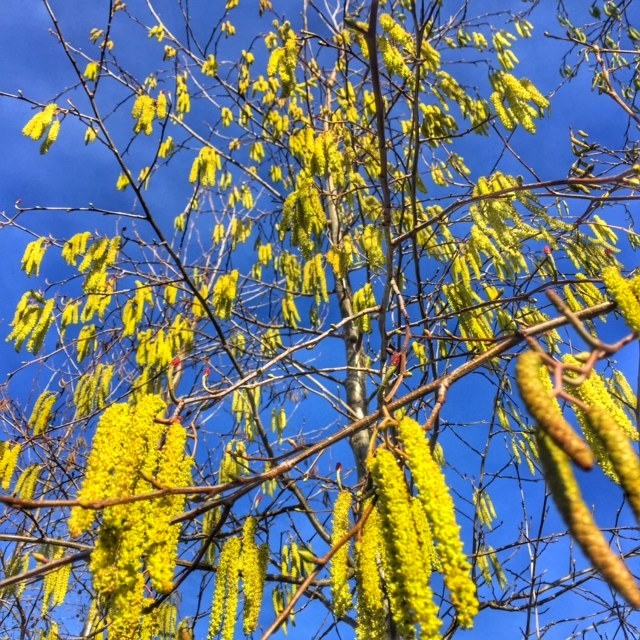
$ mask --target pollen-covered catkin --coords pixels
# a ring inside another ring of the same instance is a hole
[[[164,428],[161,424],[154,423],[153,419],[166,406],[158,396],[144,396],[136,405],[118,404],[112,405],[105,410],[99,421],[88,462],[84,481],[77,500],[82,504],[111,497],[132,495],[138,478],[138,472],[150,444],[155,450]],[[78,506],[72,509],[69,524],[70,533],[75,538],[88,529],[95,519],[95,511]]]
[[[423,506],[434,540],[437,544],[436,548],[442,567],[445,583],[451,594],[451,599],[456,609],[459,623],[462,628],[472,628],[474,619],[479,609],[475,584],[471,576],[471,566],[463,550],[463,543],[460,536],[460,528],[456,521],[455,508],[442,470],[431,454],[428,442],[422,429],[416,421],[406,416],[398,424],[398,430],[412,475],[418,490],[418,496]]]
[[[348,582],[348,568],[349,542],[342,545],[336,552],[331,560],[331,578],[334,615],[339,618],[345,615],[352,606],[352,600]],[[338,544],[349,531],[349,511],[351,506],[352,498],[350,491],[342,491],[336,499],[333,514],[332,546]]]
[[[219,561],[209,629],[208,640],[212,640],[217,634],[221,633],[222,640],[233,640],[237,611],[240,572],[241,540],[237,536],[227,540],[223,547]]]
[[[362,529],[360,540],[356,542],[356,559],[355,566],[357,605],[357,621],[356,634],[357,640],[384,640],[388,637],[386,620],[385,601],[379,565],[383,542],[381,537],[380,516],[376,506],[371,511]]]
[[[541,377],[542,357],[534,351],[529,351],[522,354],[518,359],[516,366],[516,380],[522,398],[527,409],[536,421],[549,435],[558,446],[577,464],[586,471],[593,467],[595,460],[593,453],[586,442],[581,438],[577,434],[565,419],[557,402],[550,394]]]
[[[172,520],[183,511],[186,497],[183,493],[161,497],[152,507],[149,520],[147,534],[150,545],[146,556],[146,567],[153,586],[159,593],[169,593],[174,587],[173,578],[181,528],[180,524],[171,524]],[[156,480],[160,485],[168,487],[183,487],[191,484],[191,468],[193,459],[185,455],[186,429],[178,422],[173,422],[168,428],[158,462]]]
[[[640,608],[640,592],[634,578],[621,558],[612,551],[595,521],[590,510],[583,500],[568,457],[560,448],[556,446],[548,434],[539,427],[536,431],[536,437],[540,458],[548,485],[555,502],[570,532],[594,566],[603,576],[609,585],[616,589],[633,607]]]
[[[248,517],[243,527],[242,544],[242,557],[241,561],[244,590],[244,613],[243,628],[245,635],[250,635],[257,629],[264,588],[267,566],[268,550],[265,546],[259,547],[255,540],[257,523],[254,517]]]
[[[21,444],[15,444],[12,446],[8,443],[3,443],[4,445],[0,450],[1,455],[0,460],[0,487],[5,491],[9,489],[18,460],[21,449]]]
[[[640,303],[632,285],[632,281],[627,280],[620,272],[617,267],[611,266],[602,270],[602,278],[607,291],[617,304],[620,311],[628,325],[633,331],[640,332]]]
[[[53,407],[57,399],[57,394],[50,391],[45,391],[37,398],[31,415],[29,419],[29,425],[35,437],[45,432],[49,425],[53,414]]]
[[[438,638],[441,622],[438,617],[438,608],[433,600],[429,579],[422,565],[422,555],[419,536],[416,530],[410,495],[404,475],[391,452],[381,448],[368,463],[376,489],[382,535],[389,561],[385,566],[387,584],[393,619],[401,634],[413,637],[413,625],[420,624],[423,639]]]

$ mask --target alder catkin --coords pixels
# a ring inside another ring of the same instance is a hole
[[[383,542],[381,537],[380,516],[376,506],[371,511],[362,529],[360,540],[356,542],[355,574],[356,580],[357,608],[357,619],[356,636],[357,640],[384,640],[388,637],[385,606],[385,600],[379,566]]]
[[[516,366],[516,381],[523,401],[528,411],[536,421],[562,450],[577,464],[583,469],[588,470],[592,468],[595,462],[595,457],[588,445],[573,429],[564,418],[559,405],[546,388],[540,374],[543,363],[541,356],[537,352],[529,351],[524,353],[518,358]]]
[[[211,640],[220,633],[223,640],[232,640],[237,615],[238,593],[240,574],[241,539],[237,537],[226,540],[221,553],[218,566],[210,621],[209,632],[207,638]]]
[[[349,542],[345,542],[335,553],[331,562],[331,581],[334,615],[338,618],[342,617],[348,612],[352,605],[352,600],[348,582],[348,568]],[[333,513],[333,528],[331,541],[334,546],[340,542],[349,531],[349,511],[351,506],[352,498],[350,491],[341,491],[336,500]]]
[[[255,540],[257,525],[255,518],[249,517],[245,522],[243,529],[242,544],[242,576],[244,588],[244,613],[243,628],[245,635],[250,635],[257,629],[265,582],[268,558],[268,546],[259,547]]]
[[[634,289],[633,282],[625,278],[616,266],[611,266],[603,269],[601,275],[607,292],[615,301],[621,314],[629,327],[636,332],[640,331],[640,302]]]
[[[475,583],[471,575],[471,566],[464,552],[459,526],[456,521],[455,506],[442,471],[430,452],[429,445],[421,427],[414,419],[404,416],[397,427],[407,457],[408,465],[418,490],[418,497],[422,505],[431,530],[444,576],[444,581],[451,594],[451,600],[456,610],[460,627],[468,629],[472,628],[474,619],[479,609]]]
[[[403,473],[391,452],[381,448],[368,463],[378,496],[378,504],[382,537],[386,550],[385,575],[393,618],[399,632],[412,638],[414,625],[419,624],[421,628],[421,637],[425,639],[438,638],[441,622],[438,617],[438,606],[434,603],[428,575],[424,572],[423,555],[411,505],[412,500]]]

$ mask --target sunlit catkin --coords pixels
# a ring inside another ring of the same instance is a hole
[[[162,497],[152,505],[148,527],[149,548],[146,559],[146,565],[153,586],[159,593],[169,593],[173,587],[173,575],[176,563],[179,538],[181,528],[179,524],[171,524],[172,519],[182,513],[186,497],[183,493]],[[170,425],[165,437],[165,441],[161,451],[156,480],[159,485],[168,488],[176,488],[188,486],[191,481],[192,458],[185,455],[186,430],[178,421]]]
[[[640,523],[640,460],[628,437],[615,420],[608,412],[599,407],[590,407],[585,416],[591,427],[601,441],[611,464],[624,491],[638,523]]]
[[[221,552],[218,566],[209,627],[208,640],[213,640],[220,632],[222,640],[233,640],[237,613],[238,593],[240,574],[241,540],[237,536],[227,540]]]
[[[157,591],[166,593],[173,587],[172,580],[177,552],[178,526],[170,524],[174,516],[183,509],[184,497],[169,495],[154,501],[125,502],[103,508],[101,516],[101,524],[90,561],[94,589],[106,605],[110,621],[109,631],[112,636],[124,640],[141,640],[150,626],[143,613],[150,601],[145,595],[147,576]],[[138,394],[134,403],[113,405],[105,410],[98,424],[83,484],[78,496],[79,506],[73,508],[69,522],[71,536],[78,536],[92,525],[97,501],[107,498],[141,495],[156,491],[158,483],[167,488],[184,486],[190,483],[191,460],[184,455],[186,433],[180,423],[173,423],[167,428],[167,421],[157,419],[166,406],[159,396]]]
[[[259,547],[255,539],[257,523],[254,517],[248,517],[243,527],[242,546],[242,557],[241,561],[244,590],[244,611],[243,628],[245,635],[250,635],[256,630],[258,625],[267,567],[268,547]]]
[[[384,640],[388,637],[385,606],[385,599],[380,572],[380,555],[383,542],[381,537],[380,522],[380,517],[377,507],[374,507],[363,527],[360,538],[356,543],[355,570],[357,602],[357,621],[356,634],[357,640]]]
[[[54,102],[45,106],[43,110],[34,115],[22,130],[22,134],[36,141],[40,140],[51,125],[58,108]]]
[[[516,366],[516,380],[522,398],[528,411],[537,422],[574,462],[586,470],[591,469],[595,461],[594,455],[586,442],[581,438],[577,434],[564,418],[558,402],[552,396],[548,387],[541,377],[543,363],[540,355],[532,351],[528,351],[519,356]]]
[[[624,408],[623,402],[608,387],[605,381],[605,377],[592,370],[588,377],[577,387],[573,386],[569,387],[570,392],[582,400],[584,404],[601,408],[607,412],[628,437],[634,440],[638,440],[639,436],[635,421],[630,420]],[[574,365],[580,365],[579,360],[572,356],[568,355],[563,357],[563,362]],[[635,406],[635,397],[630,402]]]
[[[475,584],[471,576],[471,566],[464,552],[460,532],[460,528],[456,521],[455,508],[442,470],[431,454],[428,442],[422,429],[416,421],[406,416],[398,424],[398,430],[413,478],[418,490],[418,496],[424,508],[434,540],[437,544],[436,548],[442,567],[445,583],[451,594],[451,599],[456,609],[460,625],[464,628],[471,628],[479,609]]]
[[[632,575],[621,558],[612,551],[596,523],[590,510],[583,500],[568,457],[561,449],[557,447],[546,432],[538,427],[536,434],[539,453],[549,488],[556,504],[573,537],[579,544],[585,554],[609,584],[614,588],[635,608],[640,608],[640,592]]]
[[[18,497],[24,500],[28,500],[32,499],[35,492],[40,472],[43,470],[41,465],[34,464],[28,466],[19,477],[16,482],[14,492]]]
[[[53,412],[53,407],[57,398],[57,394],[50,391],[44,391],[37,399],[35,403],[29,420],[29,424],[34,436],[40,435],[46,431],[52,418]]]
[[[71,571],[71,562],[67,562],[46,574],[43,581],[43,592],[41,600],[41,615],[45,616],[51,607],[59,605],[63,603],[67,593],[69,579]],[[49,559],[51,560],[58,560],[62,558],[64,554],[64,547],[58,547]]]
[[[132,495],[147,453],[150,446],[156,450],[165,426],[154,421],[156,415],[164,409],[164,403],[159,396],[142,396],[136,405],[114,404],[105,410],[98,423],[84,479],[78,498],[80,505],[115,496],[121,497]],[[77,506],[72,509],[69,524],[70,533],[74,538],[90,527],[95,517],[95,510]],[[119,510],[115,509],[107,510],[107,515]]]
[[[419,624],[422,631],[421,638],[439,638],[440,621],[438,617],[438,608],[433,601],[429,580],[422,562],[423,557],[411,507],[411,499],[404,475],[391,452],[381,448],[368,463],[375,486],[378,499],[382,537],[387,551],[386,573],[385,578],[388,589],[393,618],[400,634],[412,637],[414,632],[413,625]]]
[[[632,281],[627,280],[620,272],[618,268],[614,266],[603,268],[601,275],[608,294],[613,298],[626,322],[631,329],[636,332],[640,332],[640,302],[632,285]]]
[[[596,407],[609,417],[609,422],[614,425],[625,437],[634,440],[638,440],[638,431],[624,410],[622,402],[608,389],[602,376],[592,370],[590,374],[579,386],[570,385],[569,389],[570,393],[578,398],[589,407]],[[586,438],[595,454],[599,465],[605,474],[615,482],[621,482],[610,457],[607,445],[594,427],[593,422],[589,417],[587,411],[580,406],[573,404],[573,410]],[[580,364],[576,358],[567,355],[563,359],[565,363],[576,365]],[[572,372],[566,373],[570,376],[578,375]]]
[[[9,488],[18,460],[22,445],[18,444],[11,445],[7,443],[2,443],[4,446],[0,450],[1,454],[0,461],[0,486],[5,492]]]
[[[331,583],[334,615],[339,618],[345,615],[352,605],[352,600],[348,582],[348,573],[349,541],[342,541],[349,530],[349,515],[352,499],[351,492],[343,491],[337,496],[333,512],[333,526],[331,542],[334,546],[341,542],[345,543],[334,553],[331,562]]]

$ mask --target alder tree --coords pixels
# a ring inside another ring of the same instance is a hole
[[[62,203],[24,195],[1,215],[2,230],[22,239],[21,297],[8,300],[5,350],[21,354],[2,387],[0,461],[0,637],[140,639],[274,637],[379,639],[481,637],[506,629],[510,638],[636,637],[640,626],[637,570],[640,479],[634,364],[640,321],[640,276],[634,276],[634,210],[640,197],[639,124],[640,24],[629,0],[583,3],[392,0],[226,0],[107,0],[91,4],[28,0],[22,10],[44,12],[49,25],[37,36],[58,52],[15,86],[0,85],[0,96],[23,114],[11,145],[32,156],[30,181],[47,186],[53,163],[90,182],[69,179]],[[592,134],[581,125],[596,112],[612,124]]]

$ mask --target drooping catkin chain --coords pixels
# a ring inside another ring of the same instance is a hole
[[[217,570],[215,587],[210,618],[209,632],[207,638],[211,640],[220,633],[222,640],[233,640],[236,620],[238,601],[238,593],[241,570],[240,564],[241,560],[241,539],[237,537],[231,537],[225,543],[221,552]]]
[[[584,502],[572,470],[570,462],[565,452],[555,445],[550,436],[543,428],[537,428],[536,437],[540,458],[551,494],[571,534],[598,571],[602,574],[608,584],[615,588],[634,608],[640,608],[640,591],[632,575],[622,559],[612,551],[592,516],[591,511]]]
[[[423,555],[411,505],[411,498],[404,475],[392,453],[385,449],[379,449],[374,458],[369,459],[368,464],[376,489],[383,542],[386,548],[385,576],[393,619],[400,634],[413,638],[415,624],[420,625],[422,639],[440,638],[439,631],[442,624],[438,617],[438,608],[434,602],[429,580],[422,563]]]
[[[541,377],[542,357],[534,351],[528,351],[519,356],[516,366],[516,380],[522,398],[528,411],[540,426],[561,449],[577,464],[586,471],[593,467],[595,460],[595,456],[586,442],[578,435],[564,418],[560,407]]]
[[[443,473],[439,465],[434,459],[422,428],[415,420],[405,416],[399,422],[398,431],[415,484],[418,489],[418,498],[422,504],[441,566],[445,583],[450,592],[452,602],[456,610],[459,624],[462,628],[471,629],[479,609],[475,583],[471,575],[471,566],[464,552],[459,526],[456,521],[455,506]]]
[[[247,636],[252,634],[257,629],[262,601],[267,568],[269,550],[267,545],[259,546],[255,540],[257,525],[256,518],[248,517],[243,528],[241,561],[244,590],[244,610],[243,631]]]
[[[141,630],[150,623],[145,610],[152,600],[147,597],[149,584],[159,593],[170,593],[174,587],[173,580],[181,525],[172,523],[173,518],[184,510],[185,495],[164,495],[153,501],[124,502],[106,507],[101,512],[97,538],[91,555],[90,568],[93,578],[93,587],[107,607],[110,621],[109,635],[124,640],[136,640],[142,637]],[[73,507],[68,524],[70,534],[75,537],[90,529],[96,518],[94,503],[117,496],[122,498],[149,493],[157,483],[166,487],[184,487],[191,483],[192,457],[185,455],[186,431],[180,423],[156,419],[165,412],[165,404],[159,396],[142,394],[132,403],[110,405],[99,419],[82,486],[78,495],[78,506]]]

